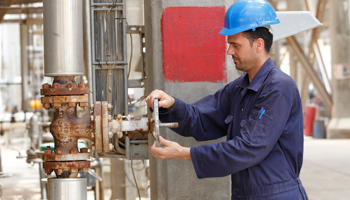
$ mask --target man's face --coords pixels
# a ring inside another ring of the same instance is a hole
[[[239,33],[234,35],[228,36],[227,40],[229,45],[229,47],[227,51],[227,54],[232,56],[232,57],[237,69],[243,71],[247,72],[248,71],[253,67],[255,62],[256,62],[257,57],[254,46],[254,42],[252,46],[249,41],[244,35],[243,33]]]

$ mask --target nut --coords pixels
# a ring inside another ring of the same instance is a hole
[[[90,117],[90,121],[93,122],[94,120],[94,116],[92,114]]]
[[[113,105],[109,104],[108,103],[107,109],[108,107],[108,111],[111,111],[113,109]]]
[[[76,107],[76,103],[72,102],[69,102],[68,105],[68,107],[72,108]]]
[[[95,137],[94,132],[91,132],[91,137],[95,138],[93,137]]]
[[[80,151],[80,153],[88,153],[88,149],[86,148],[81,148]]]
[[[108,138],[111,139],[112,139],[114,134],[111,132],[108,133]]]
[[[87,85],[83,82],[80,82],[78,85],[79,88],[85,88],[86,86]]]
[[[114,145],[110,143],[109,144],[109,151],[112,151],[114,149]]]
[[[78,152],[77,148],[71,148],[69,151],[70,154],[74,154],[78,153]]]
[[[47,89],[51,88],[51,85],[47,83],[43,84],[42,87],[43,89]]]
[[[61,103],[53,103],[53,106],[55,109],[59,109],[61,105]]]
[[[112,117],[111,115],[108,115],[108,121],[111,122],[113,118]]]
[[[51,150],[50,146],[46,146],[48,147],[44,150],[44,154],[52,154],[52,150]]]
[[[60,155],[62,154],[62,149],[60,148],[58,148],[54,150],[54,153]]]
[[[67,86],[69,88],[76,88],[76,84],[72,83],[68,83]]]
[[[46,110],[50,109],[51,105],[50,107],[50,103],[44,103],[43,106]]]
[[[60,88],[60,84],[58,83],[54,83],[52,86],[52,88]]]
[[[61,175],[63,173],[63,169],[59,169],[55,170],[55,171],[57,175]]]
[[[117,134],[118,138],[122,138],[123,136],[123,132],[117,132]]]
[[[71,168],[70,171],[72,173],[78,173],[79,169],[77,168]]]
[[[94,110],[94,104],[91,104],[90,106],[90,110]]]
[[[82,168],[81,171],[83,174],[86,174],[88,170],[88,168]]]
[[[80,102],[79,105],[81,107],[86,107],[87,105],[87,103],[85,102]]]
[[[95,151],[96,149],[94,145],[92,145],[91,149],[92,147],[92,151]]]
[[[45,169],[45,173],[48,175],[52,175],[51,174],[53,170],[54,169]]]

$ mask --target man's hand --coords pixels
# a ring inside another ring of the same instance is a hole
[[[173,107],[175,103],[175,99],[171,96],[160,90],[154,90],[149,94],[145,100],[148,106],[154,109],[154,99],[159,99],[158,106],[161,107],[168,109],[172,108]]]
[[[165,146],[163,147],[156,147],[154,142],[154,144],[151,147],[150,151],[152,155],[162,160],[171,159],[176,159],[191,160],[190,149],[190,148],[183,147],[178,144],[178,143],[167,140],[160,136],[159,137],[159,142]]]

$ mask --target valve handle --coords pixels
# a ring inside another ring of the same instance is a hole
[[[178,123],[177,122],[171,123],[160,123],[159,116],[159,108],[158,99],[155,99],[154,102],[154,126],[155,126],[153,130],[153,135],[156,143],[156,147],[160,147],[159,137],[160,135],[159,129],[160,127],[171,128],[176,128],[178,127]]]

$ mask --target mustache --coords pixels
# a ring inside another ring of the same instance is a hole
[[[239,58],[238,57],[232,56],[232,59],[236,59],[239,60]]]

